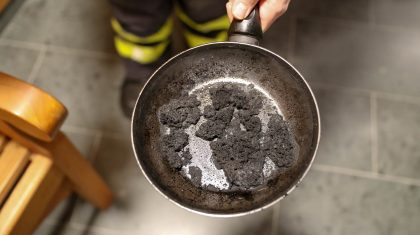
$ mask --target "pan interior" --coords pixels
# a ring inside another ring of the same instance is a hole
[[[319,119],[315,102],[309,87],[297,72],[287,63],[282,59],[267,51],[257,47],[242,44],[226,43],[218,43],[200,47],[184,52],[168,62],[154,74],[141,94],[134,113],[132,131],[133,143],[138,161],[147,178],[162,193],[176,203],[186,208],[206,214],[232,215],[255,211],[286,195],[301,179],[312,162],[318,141]],[[166,162],[160,147],[161,131],[157,113],[159,108],[174,98],[181,97],[186,92],[199,94],[205,86],[222,82],[228,83],[251,84],[273,101],[275,108],[289,123],[293,134],[299,148],[298,159],[294,165],[256,190],[240,192],[221,192],[206,190],[195,186],[178,172],[172,169]]]
[[[189,142],[178,155],[180,159],[186,149],[192,158],[190,163],[182,166],[182,172],[187,178],[191,179],[192,175],[190,171],[191,166],[200,169],[201,179],[199,183],[201,187],[211,190],[213,188],[219,191],[236,191],[229,188],[230,184],[223,170],[217,168],[212,159],[213,154],[210,145],[210,141],[197,137],[196,133],[202,124],[206,122],[206,118],[201,117],[196,125],[192,125],[186,128],[185,132],[188,136]],[[248,81],[237,78],[223,77],[225,78],[219,78],[205,82],[196,84],[191,90],[187,91],[190,96],[193,95],[200,103],[199,109],[202,114],[207,106],[212,106],[212,101],[209,90],[221,87],[234,87],[245,92],[254,91],[254,95],[258,95],[261,99],[262,106],[257,116],[261,122],[261,134],[267,133],[268,125],[271,116],[283,116],[280,109],[274,100],[263,88]],[[265,183],[278,169],[269,157],[265,157],[264,164],[262,170]],[[161,124],[161,136],[170,132],[169,128]],[[234,109],[232,122],[238,121],[238,110]],[[258,187],[254,187],[248,190],[258,190]],[[242,124],[239,129],[246,130]],[[230,134],[232,135],[232,129]]]

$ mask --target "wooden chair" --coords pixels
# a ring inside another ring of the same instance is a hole
[[[10,2],[10,0],[0,0],[0,13],[5,9]]]
[[[43,91],[29,84],[0,72],[0,235],[13,234],[20,235],[31,234],[41,222],[57,204],[68,196],[73,191],[100,209],[108,208],[112,200],[111,191],[103,180],[63,133],[58,130],[68,114],[66,108],[57,100]]]

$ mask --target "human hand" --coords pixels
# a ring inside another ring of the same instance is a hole
[[[266,31],[276,19],[280,16],[285,13],[288,7],[290,0],[231,0],[226,4],[227,12],[231,22],[233,18],[241,20],[247,17],[257,3],[259,4],[259,10],[260,14],[261,24],[263,31]]]

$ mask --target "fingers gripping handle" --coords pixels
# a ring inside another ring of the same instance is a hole
[[[258,45],[260,40],[261,40],[263,35],[260,18],[258,4],[245,19],[241,20],[234,19],[231,24],[228,33],[229,37],[229,41],[235,42],[246,43],[256,45]]]

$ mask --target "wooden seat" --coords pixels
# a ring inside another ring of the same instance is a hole
[[[112,194],[105,182],[68,139],[59,129],[66,117],[67,111],[65,107],[53,97],[38,88],[5,74],[0,73],[0,235],[13,234],[20,235],[31,234],[41,222],[58,203],[74,192],[100,209],[108,208],[112,200]]]

